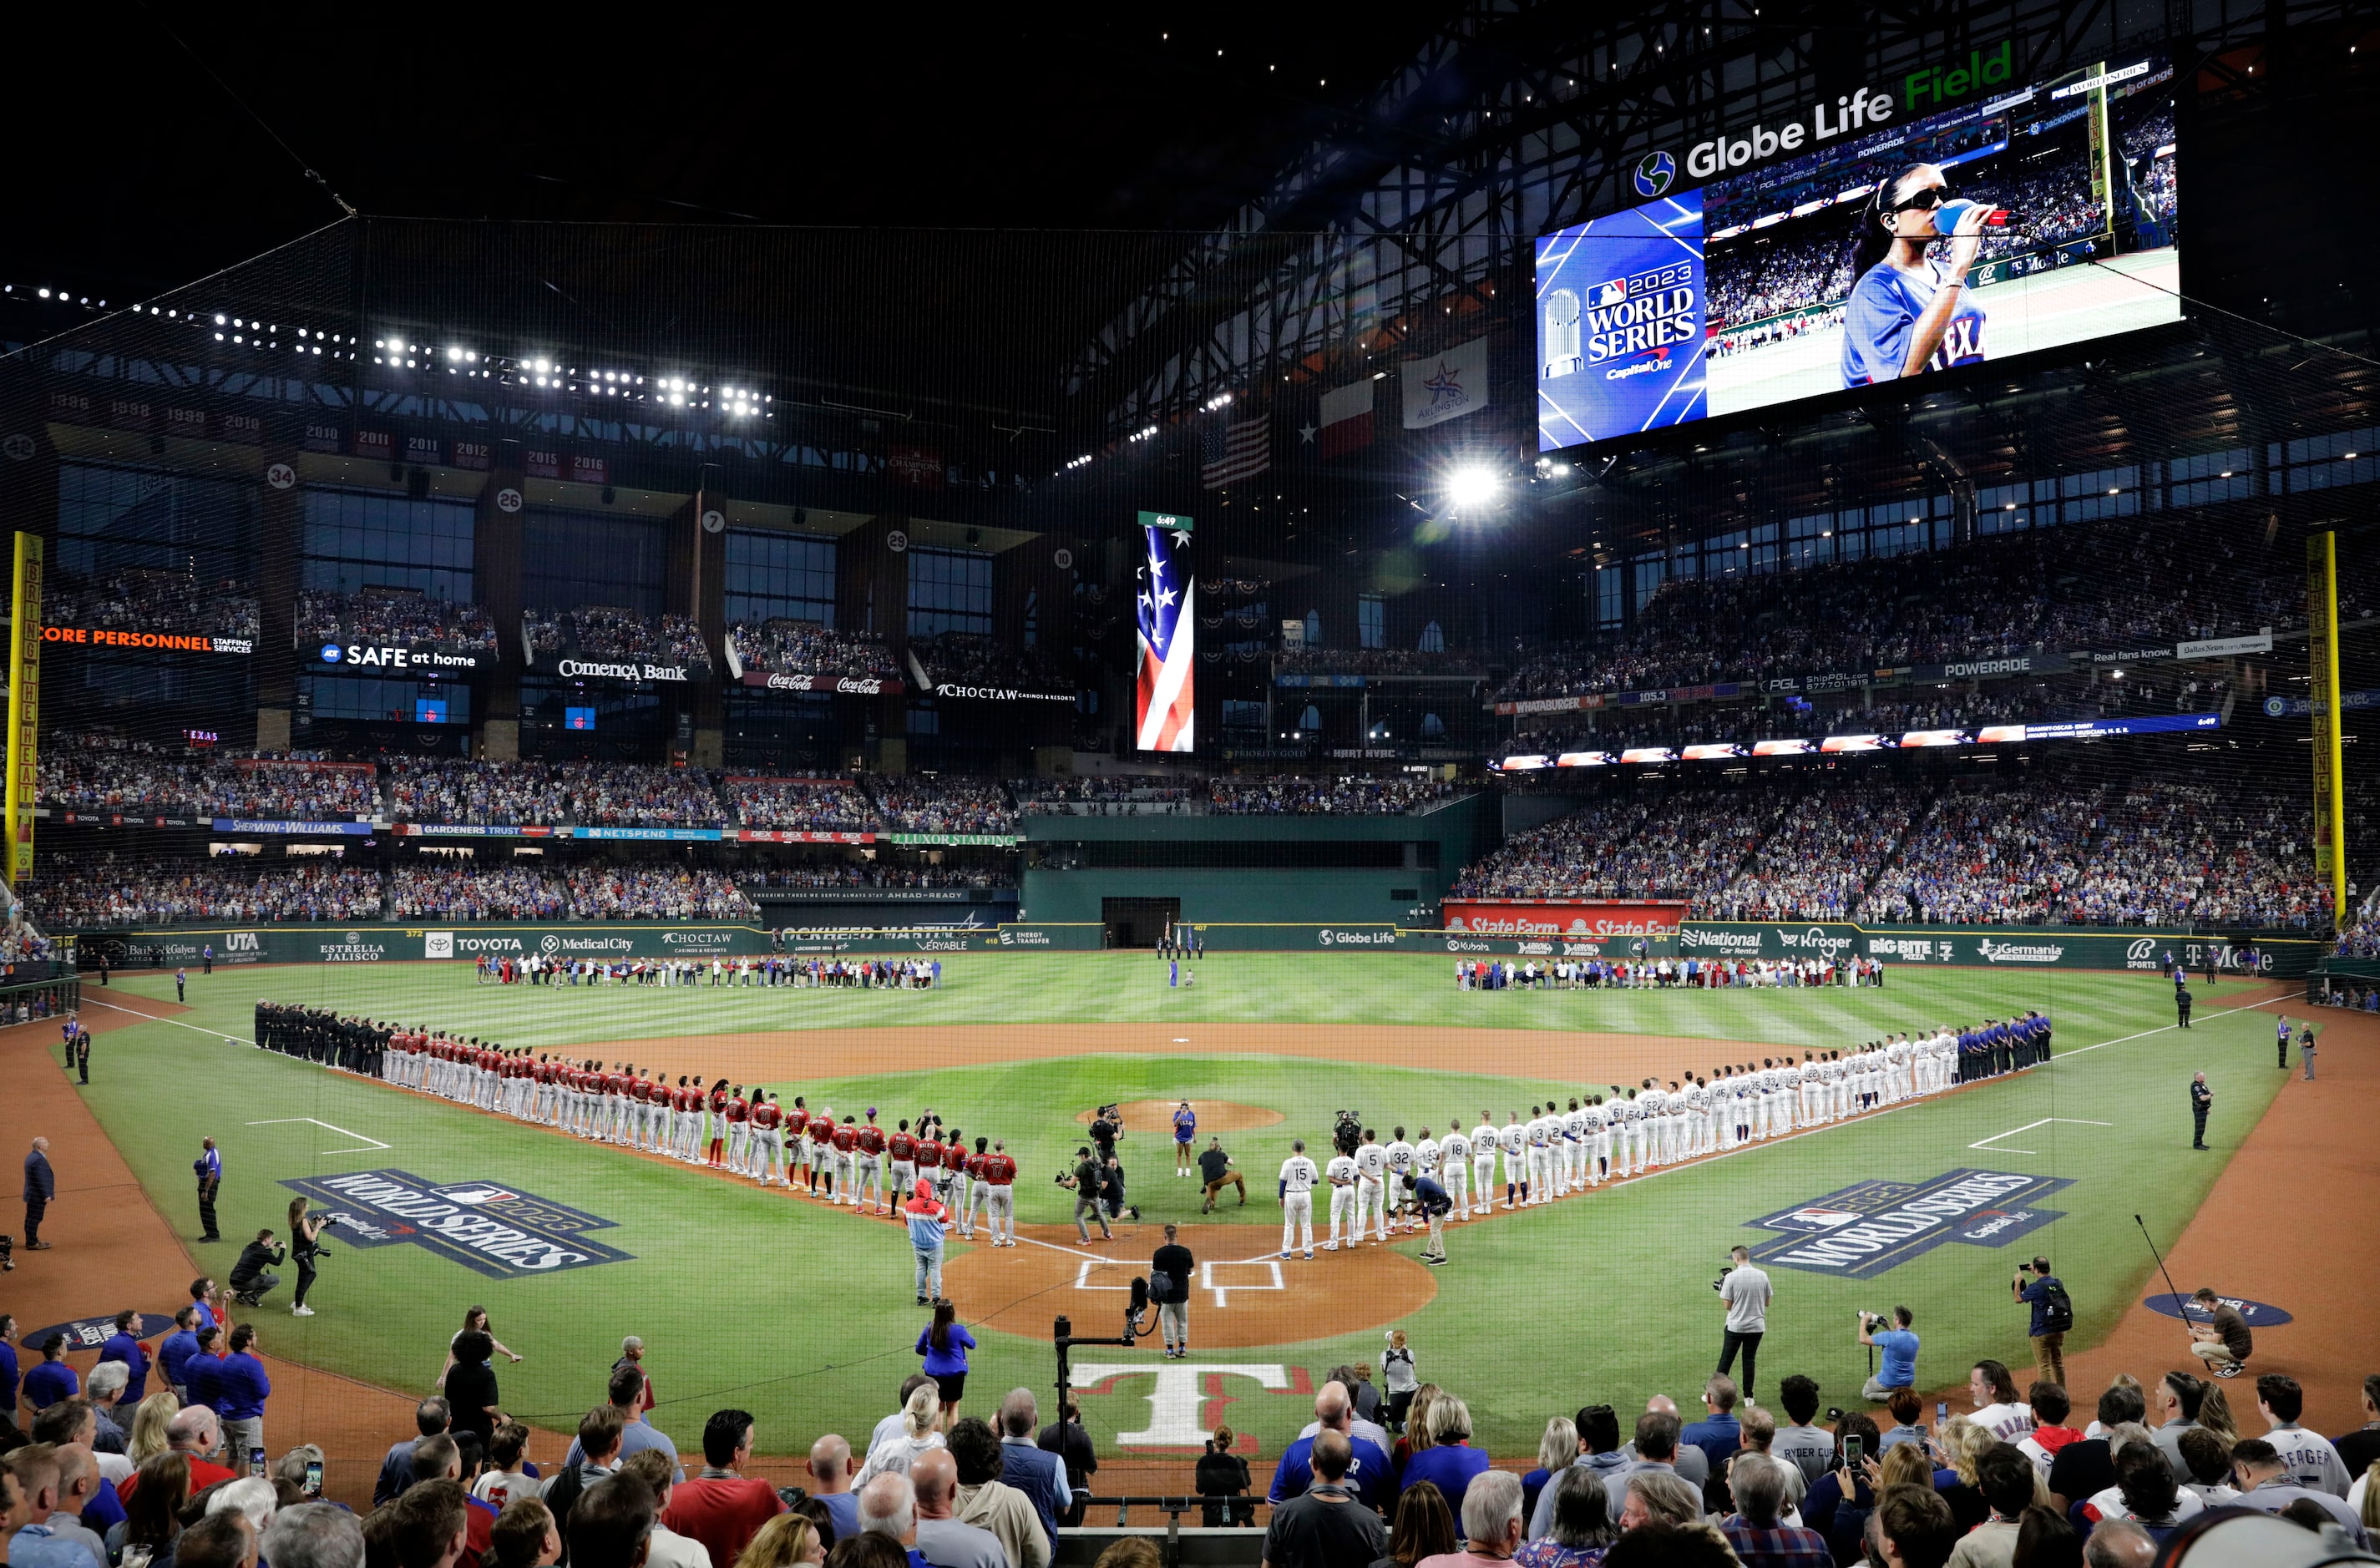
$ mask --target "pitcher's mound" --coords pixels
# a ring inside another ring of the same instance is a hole
[[[1435,1298],[1433,1271],[1402,1252],[1377,1246],[1280,1261],[1277,1226],[1228,1224],[1183,1226],[1178,1238],[1197,1258],[1188,1316],[1193,1348],[1232,1349],[1299,1343],[1396,1324]],[[979,1241],[946,1264],[944,1288],[964,1319],[1014,1334],[1047,1341],[1054,1316],[1069,1315],[1078,1334],[1117,1334],[1133,1277],[1148,1273],[1148,1258],[1164,1238],[1158,1223],[1116,1225],[1114,1240],[1080,1246],[1071,1225],[1019,1227],[1020,1246],[994,1250]],[[1152,1314],[1149,1343],[1159,1343]]]
[[[1190,1102],[1197,1119],[1197,1130],[1201,1133],[1245,1130],[1275,1125],[1284,1121],[1281,1113],[1268,1108],[1221,1100],[1194,1100]],[[1123,1103],[1119,1108],[1128,1132],[1171,1136],[1173,1117],[1180,1101],[1139,1100]],[[1077,1123],[1087,1126],[1095,1118],[1095,1110],[1086,1110],[1075,1116]]]

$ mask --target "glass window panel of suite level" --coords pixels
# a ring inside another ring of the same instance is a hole
[[[725,539],[725,619],[731,624],[757,624],[772,617],[834,625],[836,544],[832,539],[752,529],[731,529]]]
[[[617,606],[649,616],[662,613],[665,589],[664,529],[660,519],[613,514],[538,509],[530,511],[524,539],[523,599],[524,608],[566,610],[582,605]]]
[[[329,489],[309,489],[302,495],[301,586],[307,590],[352,593],[370,588],[406,588],[443,602],[472,602],[475,509],[469,502]]]
[[[416,723],[419,701],[443,702],[447,709],[446,723],[468,725],[470,721],[470,689],[467,682],[423,683],[334,676],[300,676],[299,687],[310,699],[310,711],[315,718],[407,723]]]
[[[990,555],[972,552],[914,548],[908,553],[908,633],[913,638],[930,638],[947,632],[990,635],[992,629],[992,563]]]
[[[1790,569],[1800,569],[1824,564],[1833,559],[1835,517],[1830,513],[1788,519],[1785,562]]]
[[[2180,508],[2252,497],[2257,492],[2252,449],[2236,447],[2172,459],[2167,465],[2169,506]]]
[[[59,467],[58,570],[87,577],[134,568],[188,574],[203,584],[253,586],[260,541],[259,507],[253,480],[236,481],[156,470],[66,462]]]
[[[1364,649],[1380,649],[1385,647],[1385,609],[1382,598],[1378,595],[1364,594],[1357,597],[1359,645]]]
[[[1596,568],[1594,575],[1594,588],[1597,626],[1600,630],[1619,629],[1624,623],[1623,586],[1623,569],[1616,565],[1602,565]]]

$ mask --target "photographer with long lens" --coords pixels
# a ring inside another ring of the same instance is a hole
[[[1887,1402],[1894,1390],[1915,1387],[1914,1365],[1921,1340],[1912,1331],[1912,1317],[1907,1306],[1895,1305],[1888,1316],[1860,1311],[1858,1343],[1881,1352],[1881,1365],[1864,1385],[1862,1398],[1877,1403]]]
[[[328,1250],[319,1243],[320,1233],[330,1224],[329,1217],[310,1214],[307,1198],[300,1197],[293,1199],[288,1208],[289,1252],[298,1271],[298,1282],[293,1300],[292,1316],[311,1317],[315,1310],[306,1304],[308,1295],[317,1276],[319,1258]]]

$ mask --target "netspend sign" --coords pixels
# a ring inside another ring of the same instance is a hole
[[[1440,908],[1445,930],[1497,935],[1557,935],[1582,938],[1666,937],[1677,934],[1688,907],[1683,902],[1468,900],[1446,902]]]

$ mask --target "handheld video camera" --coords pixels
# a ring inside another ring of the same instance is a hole
[[[1711,1287],[1715,1292],[1722,1289],[1726,1278],[1734,1271],[1735,1264],[1730,1263],[1722,1266],[1718,1275],[1711,1283]]]

